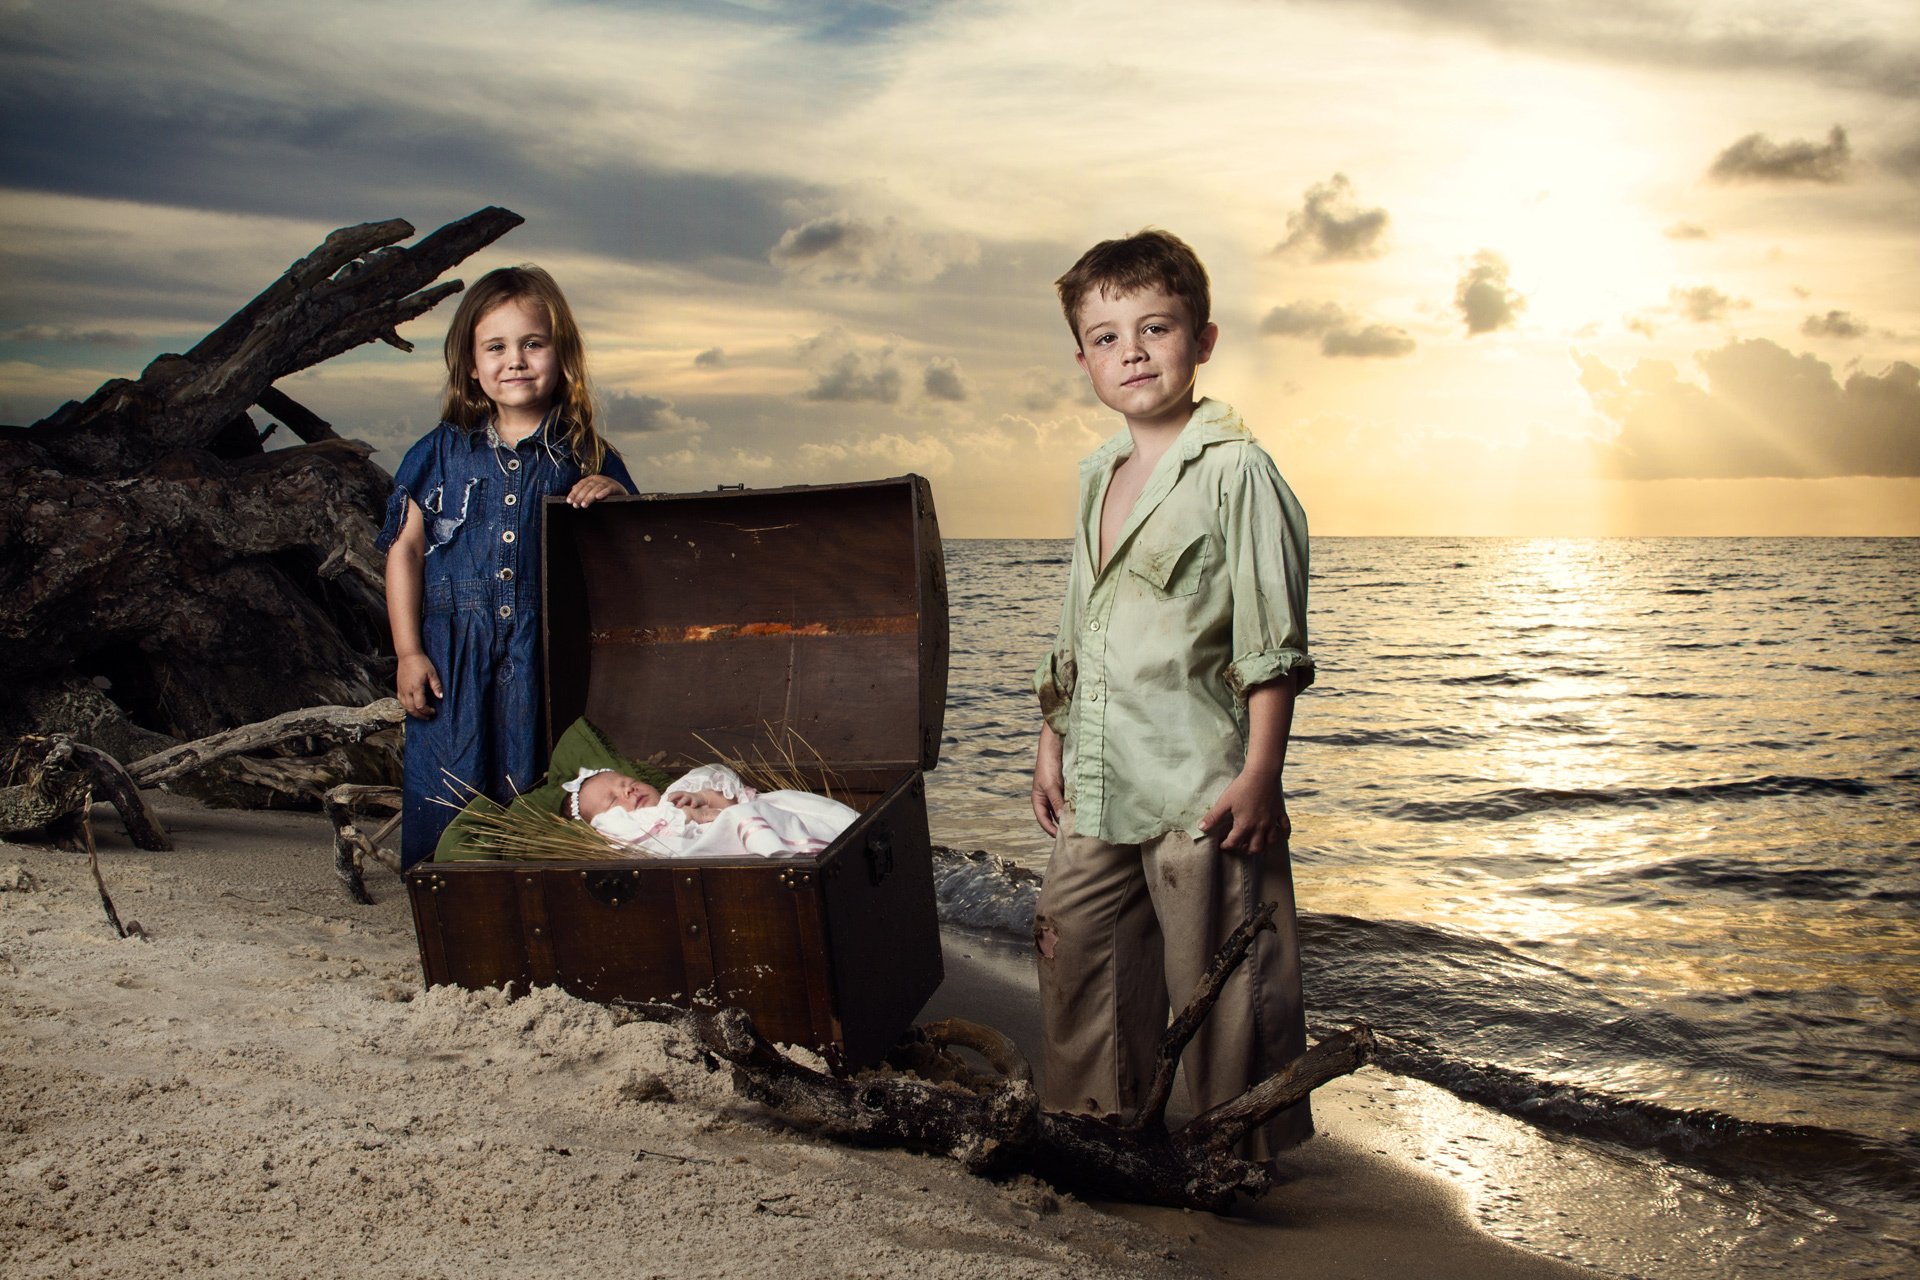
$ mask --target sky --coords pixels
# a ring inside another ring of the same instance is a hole
[[[611,438],[647,490],[840,482],[917,472],[929,477],[949,537],[1065,537],[1070,530],[1076,460],[1124,425],[1089,394],[1051,284],[1093,242],[1156,225],[1191,242],[1210,269],[1220,341],[1199,388],[1238,407],[1304,503],[1315,535],[1920,535],[1920,29],[1908,0],[1316,0],[1191,0],[1178,6],[1050,0],[795,3],[183,0],[0,1],[0,423],[25,424],[198,339],[338,226],[403,217],[422,233],[492,203],[528,220],[454,274],[530,260],[554,272],[579,316]],[[416,352],[363,347],[281,384],[391,467],[435,418],[450,302],[403,329]]]

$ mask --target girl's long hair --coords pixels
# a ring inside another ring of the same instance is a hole
[[[594,400],[587,374],[584,341],[566,299],[550,273],[536,266],[527,264],[491,270],[464,293],[445,338],[444,352],[448,373],[440,418],[468,432],[482,429],[493,415],[494,405],[482,392],[475,376],[474,337],[480,320],[499,305],[520,298],[531,298],[545,309],[562,376],[555,400],[560,414],[558,434],[585,475],[599,474],[608,448],[596,430]]]

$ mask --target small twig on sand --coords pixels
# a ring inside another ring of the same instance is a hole
[[[105,885],[99,862],[97,847],[91,828],[90,804],[83,805],[78,814],[78,824],[88,852],[93,877],[107,918],[119,937],[123,939],[129,936],[129,928],[122,925],[113,902]],[[132,929],[144,938],[144,931],[135,922]]]

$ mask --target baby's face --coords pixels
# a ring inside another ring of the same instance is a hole
[[[610,809],[635,809],[660,804],[660,791],[648,784],[620,773],[611,771],[596,774],[583,783],[579,792],[581,817],[589,821]]]

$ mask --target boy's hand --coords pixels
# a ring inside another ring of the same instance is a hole
[[[396,695],[407,714],[422,719],[432,719],[436,713],[435,700],[445,697],[441,682],[433,663],[423,654],[413,654],[399,658],[396,676]]]
[[[568,505],[578,508],[585,508],[601,498],[626,493],[625,488],[617,481],[606,475],[585,476],[571,488],[567,496]]]
[[[1037,750],[1032,789],[1032,805],[1038,823],[1049,836],[1057,836],[1060,819],[1065,810],[1062,743],[1051,727],[1043,722]]]
[[[1280,776],[1243,771],[1224,791],[1200,823],[1202,830],[1212,832],[1224,817],[1228,829],[1220,844],[1226,850],[1254,855],[1287,848],[1290,831]]]

